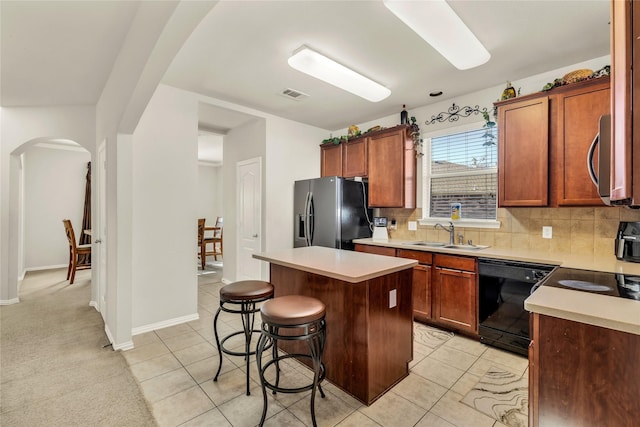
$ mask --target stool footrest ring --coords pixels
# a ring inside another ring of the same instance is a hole
[[[311,390],[317,385],[320,392],[322,398],[326,397],[321,387],[321,383],[325,378],[326,373],[324,364],[321,362],[320,369],[320,374],[318,378],[317,384],[313,382],[307,385],[295,388],[280,387],[280,386],[273,384],[264,378],[264,374],[271,365],[277,364],[282,360],[290,358],[306,357],[313,360],[312,356],[305,354],[284,354],[270,360],[261,368],[260,377],[264,382],[264,386],[274,392],[291,393],[296,393]]]

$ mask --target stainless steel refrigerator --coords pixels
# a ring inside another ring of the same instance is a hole
[[[367,182],[353,181],[338,177],[323,177],[309,180],[296,181],[294,189],[294,247],[319,246],[353,250],[354,246],[353,239],[372,237],[371,229],[372,211],[367,208]]]

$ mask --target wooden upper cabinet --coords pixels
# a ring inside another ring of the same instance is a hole
[[[343,151],[342,144],[323,144],[321,147],[321,177],[330,176],[342,176],[343,172],[342,170],[343,164]]]
[[[498,122],[499,178],[498,206],[502,207],[529,206],[547,206],[549,182],[548,178],[549,152],[549,100],[547,96],[536,96],[517,101],[510,100],[499,104],[498,109]]]
[[[640,174],[632,171],[640,169],[640,90],[638,86],[640,79],[640,66],[633,63],[633,58],[637,58],[640,53],[640,5],[634,1],[611,1],[611,101],[612,105],[611,190],[610,197],[612,204],[621,204],[640,205]]]
[[[586,166],[589,147],[599,131],[598,125],[600,116],[610,114],[610,101],[609,78],[601,78],[566,86],[567,90],[551,97],[552,109],[552,114],[555,118],[555,126],[553,126],[551,165],[553,176],[554,188],[551,204],[559,206],[604,206],[595,187],[592,183]]]
[[[413,147],[413,141],[408,134],[408,126],[400,125],[380,132],[368,137],[367,157],[369,190],[369,207],[386,207],[415,208],[416,202],[416,159]]]
[[[358,177],[367,177],[367,158],[368,138],[360,138],[355,140],[343,143],[343,159],[342,176],[347,178]]]
[[[610,113],[610,81],[608,77],[601,77],[555,88],[548,92],[533,94],[496,103],[498,110],[499,194],[498,202],[500,207],[528,206],[532,207],[557,206],[603,206],[602,202],[589,176],[587,165],[587,155],[591,144],[599,131],[599,117]]]

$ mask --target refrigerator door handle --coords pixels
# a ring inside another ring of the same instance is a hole
[[[313,239],[313,230],[314,226],[313,222],[313,196],[311,192],[308,192],[305,202],[305,236],[306,246],[311,246]]]

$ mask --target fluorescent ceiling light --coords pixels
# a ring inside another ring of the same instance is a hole
[[[490,54],[486,49],[459,17],[444,0],[399,1],[389,0],[382,1],[389,10],[433,47],[453,65],[460,70],[466,70],[486,63],[490,58]]]
[[[324,56],[316,52],[305,46],[301,46],[288,60],[288,64],[293,68],[330,84],[368,100],[372,102],[377,102],[386,98],[390,95],[391,91],[387,88]]]

